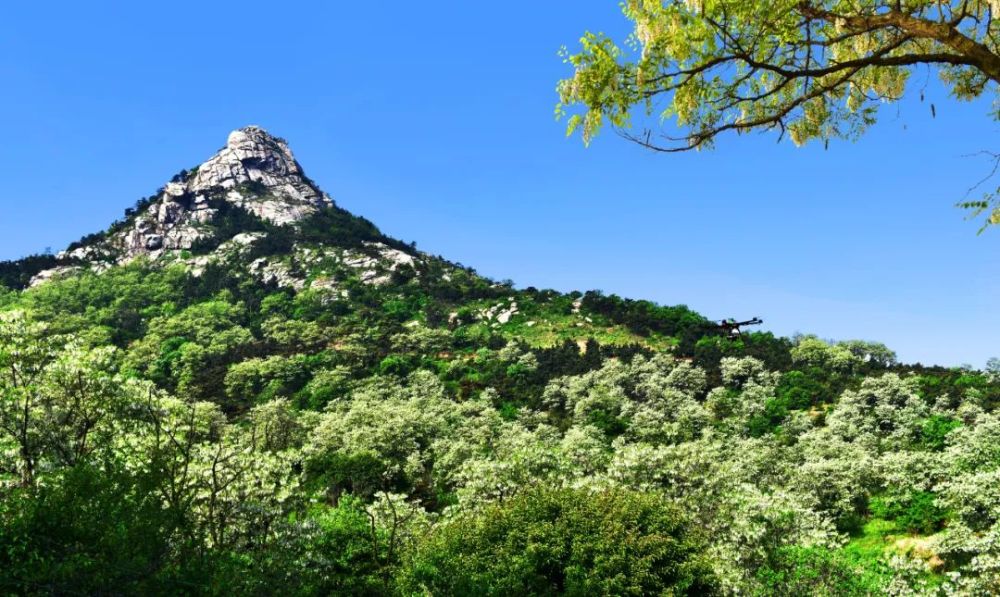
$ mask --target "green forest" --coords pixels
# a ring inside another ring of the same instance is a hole
[[[1000,359],[994,358],[998,259],[974,237],[1000,225],[1000,149],[1000,0],[622,0],[617,3],[483,3],[207,2],[173,1],[104,7],[81,3],[10,2],[0,20],[4,183],[0,204],[0,345],[0,596],[753,596],[1000,596]],[[348,198],[336,202],[307,177],[285,141],[255,125],[233,130],[217,154],[133,203],[158,161],[184,154],[238,118],[283,127],[331,164],[324,172]],[[448,248],[429,252],[394,237],[413,235]],[[629,141],[587,152],[601,133]],[[880,123],[886,125],[870,146],[850,145]],[[64,249],[18,257],[87,233]],[[941,366],[907,360],[959,363],[969,357],[986,366]],[[732,142],[714,161],[692,155]],[[491,275],[454,260],[464,253]]]
[[[568,294],[498,282],[384,236],[370,223],[331,205],[294,224],[276,225],[231,205],[202,225],[203,240],[186,249],[95,268],[62,254],[5,263],[0,315],[0,592],[13,594],[700,595],[988,594],[997,591],[1000,565],[1000,365],[985,371],[905,365],[883,344],[755,333],[732,334],[694,311],[592,291]],[[68,269],[28,288],[27,281],[52,264]],[[97,246],[116,231],[86,237],[78,246]],[[261,277],[261,259],[286,273]],[[116,225],[125,230],[149,203]]]

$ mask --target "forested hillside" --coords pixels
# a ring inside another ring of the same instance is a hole
[[[383,235],[374,225],[337,207],[302,172],[283,141],[251,127],[237,132],[220,154],[140,202],[106,232],[89,235],[65,252],[0,266],[0,594],[369,594],[498,595],[521,594],[750,594],[754,595],[989,594],[1000,590],[1000,372],[902,365],[883,344],[754,333],[732,336],[686,306],[663,306],[594,291],[570,294],[493,282],[472,270]]]

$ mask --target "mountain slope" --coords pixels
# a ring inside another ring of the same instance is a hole
[[[316,290],[330,297],[349,298],[350,290],[362,286],[389,286],[388,294],[413,285],[436,299],[422,319],[441,320],[444,307],[452,327],[464,323],[484,335],[495,332],[545,348],[565,342],[583,343],[591,336],[615,345],[631,344],[665,349],[684,339],[688,345],[713,327],[704,319],[682,307],[670,310],[645,303],[628,306],[606,304],[610,318],[583,311],[582,295],[555,300],[556,294],[520,293],[476,275],[474,271],[416,251],[414,247],[383,235],[371,222],[342,210],[307,176],[284,141],[253,125],[230,133],[226,146],[198,167],[181,172],[152,196],[141,200],[105,232],[86,236],[55,256],[37,256],[0,265],[0,279],[10,288],[36,287],[58,278],[72,277],[86,271],[100,273],[140,261],[151,267],[183,266],[190,277],[200,278],[207,269],[294,291]]]
[[[189,172],[182,172],[132,218],[131,225],[96,246],[85,246],[68,253],[69,257],[88,258],[95,252],[99,255],[111,254],[117,257],[119,262],[133,259],[141,255],[157,257],[168,251],[187,250],[214,234],[211,225],[222,210],[236,208],[276,225],[293,224],[332,205],[332,201],[307,179],[284,141],[271,136],[258,127],[249,127],[231,132],[226,146],[210,159]]]
[[[997,495],[1000,373],[903,365],[880,343],[779,337],[759,332],[736,336],[688,308],[602,294],[513,288],[384,235],[373,224],[341,209],[306,176],[284,141],[250,126],[231,134],[226,147],[199,167],[181,173],[104,232],[88,236],[59,254],[0,264],[0,564],[0,592],[164,594],[868,594],[947,591],[987,595],[996,585],[1000,525]]]

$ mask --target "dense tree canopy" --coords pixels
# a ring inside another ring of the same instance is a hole
[[[504,594],[992,594],[1000,584],[1000,374],[996,361],[984,372],[905,365],[881,343],[747,333],[735,339],[695,311],[603,294],[512,288],[435,258],[365,283],[361,274],[390,272],[359,238],[334,248],[296,237],[239,252],[220,251],[204,271],[186,266],[181,255],[61,276],[37,287],[0,293],[0,594],[61,594],[323,595]],[[260,282],[250,266],[263,256],[322,284],[309,287]]]
[[[339,306],[328,299],[317,309],[312,295],[219,280],[225,291],[193,284],[188,274],[138,263],[97,276],[81,275],[15,294],[0,319],[0,589],[17,593],[116,590],[127,593],[291,594],[506,594],[510,592],[726,594],[865,594],[946,588],[963,595],[987,592],[997,583],[995,472],[1000,461],[995,445],[1000,384],[993,373],[905,367],[882,344],[749,334],[737,341],[715,335],[695,312],[612,297],[503,289],[509,296],[481,301],[476,288],[449,308],[470,308],[469,322],[429,324],[419,299],[434,291],[416,281],[356,293]],[[481,305],[510,304],[514,298],[525,313],[498,328],[484,328]],[[587,334],[588,341],[532,336],[541,325]],[[118,297],[97,309],[79,297]],[[128,321],[128,334],[100,331],[118,321]],[[681,337],[693,329],[709,334],[686,346]],[[391,303],[416,305],[403,321]],[[615,346],[609,329],[635,345]]]
[[[587,142],[606,124],[630,139],[657,151],[674,152],[710,147],[722,133],[773,130],[799,144],[814,140],[855,139],[876,121],[879,105],[902,99],[916,73],[934,69],[958,100],[967,100],[996,93],[1000,84],[1000,3],[988,0],[960,0],[940,2],[925,0],[865,0],[858,2],[831,0],[628,0],[622,3],[625,15],[634,23],[634,32],[623,48],[603,34],[586,33],[579,51],[564,53],[575,74],[559,84],[559,114],[569,113],[569,132],[579,131]],[[992,192],[981,201],[967,202],[966,207],[989,213],[988,223],[1000,223],[1000,206]],[[673,120],[679,132],[658,131],[644,124],[648,115],[656,121]],[[990,117],[1000,118],[995,104]]]

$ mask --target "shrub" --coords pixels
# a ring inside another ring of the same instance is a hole
[[[893,521],[899,529],[910,533],[928,535],[932,534],[941,529],[947,517],[946,511],[936,505],[936,496],[933,492],[915,491],[901,497],[885,496],[874,499],[869,506],[873,516],[886,520]]]
[[[579,490],[538,489],[475,514],[467,515],[439,527],[422,540],[400,574],[400,588],[405,594],[488,595],[564,594],[577,595],[712,594],[716,583],[702,554],[702,541],[692,532],[678,511],[657,495],[620,490],[592,494]]]
[[[757,571],[756,578],[759,585],[756,595],[816,595],[844,597],[882,594],[885,589],[885,578],[877,571],[866,570],[851,564],[841,552],[820,548],[810,548],[791,546],[779,550],[772,555],[768,564]]]

